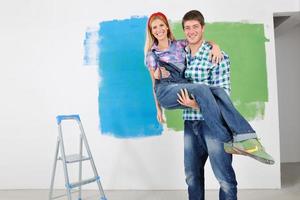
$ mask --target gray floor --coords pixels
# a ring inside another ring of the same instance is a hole
[[[239,199],[244,200],[300,200],[300,163],[289,163],[287,164],[282,164],[282,189],[278,190],[239,190],[238,195],[239,195]],[[105,191],[108,200],[187,200],[187,195],[186,191]],[[0,190],[0,200],[46,200],[48,197],[48,190]],[[85,191],[83,197],[84,200],[97,200],[97,191]],[[206,200],[218,200],[218,191],[214,190],[207,190],[206,193]],[[58,198],[61,199],[67,199],[65,198]]]

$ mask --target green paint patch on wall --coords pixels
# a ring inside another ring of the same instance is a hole
[[[264,24],[235,23],[221,22],[219,23],[210,23],[206,24],[205,35],[206,40],[210,40],[216,43],[229,55],[231,62],[231,81],[232,87],[231,98],[239,112],[248,120],[253,120],[258,118],[262,119],[264,117],[265,109],[265,104],[268,100],[267,70],[266,61],[265,42],[268,41],[265,37],[264,32]],[[183,129],[182,111],[177,110],[175,111],[165,111],[167,123],[167,127],[178,131]],[[184,39],[184,34],[181,26],[181,22],[175,22],[171,24],[174,34],[177,39]]]
[[[182,110],[165,110],[166,123],[168,128],[171,128],[176,131],[180,131],[183,130],[183,125]]]

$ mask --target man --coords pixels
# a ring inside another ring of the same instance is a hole
[[[204,179],[204,167],[209,155],[211,165],[214,173],[220,185],[219,200],[237,200],[237,183],[232,163],[232,155],[225,152],[223,143],[227,141],[222,141],[220,134],[225,134],[215,132],[208,127],[199,110],[193,109],[185,109],[183,115],[184,121],[184,160],[186,180],[188,187],[189,200],[204,200],[205,196]],[[204,41],[204,17],[199,11],[193,10],[186,13],[182,20],[182,24],[186,38],[189,44],[186,49],[187,53],[186,59],[187,63],[187,68],[185,72],[185,77],[189,79],[194,83],[204,83],[209,85],[223,87],[229,94],[230,90],[229,58],[225,55],[223,60],[216,66],[209,59],[209,53],[210,45]],[[195,102],[183,93],[178,99],[182,104],[191,107]]]

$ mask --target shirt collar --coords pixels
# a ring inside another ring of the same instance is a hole
[[[210,49],[209,45],[204,39],[196,54],[194,55],[198,55],[201,54],[205,51]],[[191,52],[188,44],[185,48],[186,53],[190,56],[191,54]]]
[[[151,51],[155,50],[156,51],[162,51],[160,50],[159,50],[158,45],[154,43],[151,48]],[[175,42],[169,39],[168,42],[169,48],[167,49],[168,51],[171,47],[171,45]]]

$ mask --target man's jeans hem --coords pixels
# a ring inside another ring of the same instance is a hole
[[[256,133],[249,133],[245,134],[241,134],[235,135],[233,137],[233,142],[239,142],[244,140],[257,138],[257,137]]]

